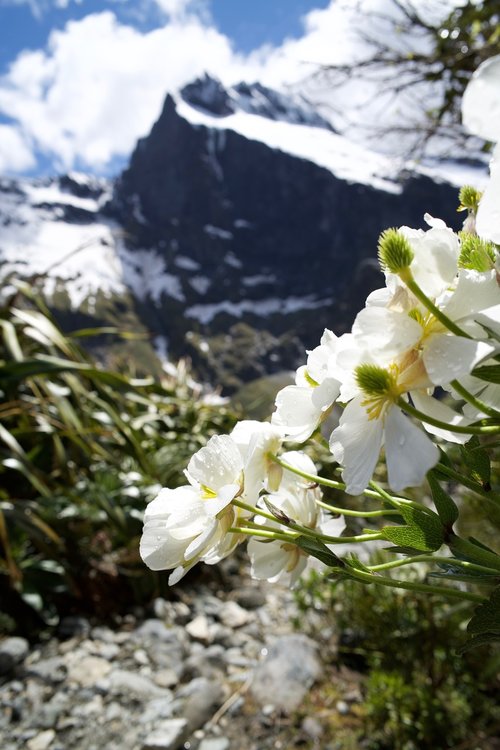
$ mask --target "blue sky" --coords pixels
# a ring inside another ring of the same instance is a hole
[[[162,0],[0,0],[0,173],[41,174],[77,168],[101,174],[112,173],[131,151],[137,138],[147,133],[158,113],[165,95],[207,70],[228,84],[244,79],[263,80],[278,87],[301,75],[310,52],[299,47],[317,27],[315,13],[326,13],[335,3],[329,0]],[[295,44],[300,45],[292,53],[291,66],[286,61]]]

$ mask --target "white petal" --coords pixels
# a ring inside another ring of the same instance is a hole
[[[251,562],[251,576],[259,580],[272,580],[288,567],[290,552],[282,548],[282,542],[278,541],[273,541],[269,543],[260,541],[253,537],[248,544],[248,552]]]
[[[409,418],[405,416],[399,408],[393,407],[387,412],[385,423],[385,438],[386,460],[388,472],[388,483],[393,491],[398,492],[407,487],[419,486],[423,481],[427,473],[439,460],[439,452],[437,448],[424,431],[411,422]]]
[[[498,336],[500,336],[500,304],[497,304],[482,310],[482,312],[476,315],[475,318],[478,322],[494,332]]]
[[[211,519],[211,522],[207,520],[207,525],[203,532],[190,543],[186,549],[184,556],[185,560],[188,561],[195,557],[200,556],[205,548],[209,546],[218,528],[218,523],[216,519]]]
[[[219,489],[216,497],[212,498],[211,497],[204,500],[204,507],[206,515],[212,517],[216,515],[227,506],[228,506],[241,489],[240,483],[234,483],[223,486]]]
[[[383,427],[381,419],[369,420],[365,408],[361,405],[362,397],[358,397],[347,405],[341,418],[339,427],[334,430],[330,439],[330,449],[336,460],[345,467],[341,475],[346,485],[346,492],[355,495],[362,493],[370,481],[378,459],[383,437]]]
[[[479,236],[484,239],[500,245],[500,202],[499,198],[500,190],[500,148],[498,145],[495,150],[494,156],[490,164],[490,179],[483,193],[479,206],[476,218],[476,230]]]
[[[434,334],[427,340],[423,353],[423,359],[426,370],[430,379],[434,385],[445,385],[470,373],[477,364],[495,351],[495,347],[484,342],[468,339],[450,334]]]
[[[187,469],[188,475],[201,484],[216,492],[223,486],[237,482],[243,467],[243,461],[237,446],[229,435],[216,436],[211,438],[205,447],[200,449],[191,459]]]
[[[406,314],[375,306],[371,306],[362,310],[356,317],[352,330],[356,342],[361,348],[371,350],[377,362],[384,363],[392,360],[415,346],[421,338],[423,330],[420,324]]]
[[[472,133],[486,140],[495,141],[500,141],[500,56],[495,56],[483,62],[475,72],[464,93],[462,101],[462,113],[464,126]]]
[[[471,423],[471,420],[458,413],[442,402],[424,393],[416,391],[412,391],[411,396],[413,403],[418,410],[431,417],[450,425],[450,427],[457,426],[466,426]],[[470,439],[470,435],[461,433],[456,433],[451,430],[446,430],[436,427],[425,422],[422,423],[426,431],[448,441],[460,444],[464,444]]]
[[[307,361],[307,371],[310,377],[318,384],[322,383],[328,372],[328,363],[329,359],[335,352],[337,337],[329,330],[325,328],[320,345],[309,353]]]
[[[410,266],[415,279],[424,292],[433,299],[444,291],[453,281],[457,272],[457,266],[459,254],[459,243],[457,235],[449,228],[432,228],[421,235],[408,237],[415,257]]]
[[[459,274],[457,286],[454,292],[443,309],[444,313],[452,320],[459,321],[469,317],[475,319],[480,311],[500,303],[500,294],[495,271],[481,273],[473,270],[462,269]]]
[[[316,430],[321,418],[321,410],[316,407],[312,399],[312,387],[287,386],[278,393],[276,399],[276,411],[272,414],[271,422],[274,426],[282,430],[283,434],[299,442],[305,441]]]

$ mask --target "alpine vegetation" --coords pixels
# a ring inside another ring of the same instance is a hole
[[[451,481],[498,506],[500,496],[491,489],[490,467],[500,436],[500,260],[500,55],[482,64],[468,86],[463,103],[464,124],[477,136],[496,142],[489,181],[482,195],[469,186],[460,191],[461,209],[468,213],[462,232],[455,233],[441,220],[426,213],[427,231],[404,226],[383,231],[379,241],[378,255],[386,286],[371,293],[349,332],[338,337],[328,329],[296,373],[295,383],[279,391],[270,423],[240,421],[229,436],[215,436],[189,460],[184,487],[162,490],[146,509],[141,551],[144,562],[154,570],[171,569],[170,583],[176,583],[196,562],[217,563],[246,539],[254,578],[295,583],[313,557],[325,564],[327,575],[385,586],[405,588],[479,603],[468,629],[478,643],[499,635],[497,581],[500,575],[500,556],[479,542],[463,538],[454,530],[461,511],[442,483]],[[395,559],[380,565],[364,565],[355,554],[339,556],[334,551],[377,541],[387,544]],[[426,561],[441,578],[451,578],[451,584],[416,582],[384,571]],[[311,457],[316,446],[329,447],[330,479],[319,475]],[[355,515],[368,521],[370,527],[351,537],[345,533],[345,517]],[[344,493],[369,499],[358,511],[343,507]],[[322,495],[324,486],[340,492],[335,506]],[[467,461],[463,472],[454,463],[458,448]],[[386,474],[378,468],[381,456],[385,458]],[[410,488],[421,488],[427,482],[425,491],[403,493]],[[464,579],[480,586],[463,587]],[[336,417],[336,427],[326,429]]]

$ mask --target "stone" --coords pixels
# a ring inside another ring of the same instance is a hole
[[[197,750],[228,750],[230,746],[230,740],[226,737],[215,737],[213,738],[206,738],[202,740]]]
[[[91,686],[108,675],[112,668],[109,662],[103,658],[95,656],[87,656],[74,661],[70,661],[68,668],[68,677],[71,681],[75,682],[83,687]]]
[[[347,715],[349,712],[349,706],[346,701],[342,700],[338,700],[336,704],[336,709],[339,714],[343,715]]]
[[[53,741],[56,736],[56,732],[52,729],[48,729],[36,735],[27,741],[26,746],[29,750],[47,750]]]
[[[120,669],[116,669],[111,672],[109,676],[109,686],[111,692],[129,695],[131,694],[139,698],[163,697],[170,699],[172,694],[167,688],[161,688],[148,678],[137,674],[131,671]]]
[[[257,609],[266,604],[266,598],[262,591],[255,587],[247,586],[237,590],[234,594],[234,600],[242,607],[249,610]]]
[[[183,709],[183,715],[187,719],[190,733],[203,726],[213,715],[222,703],[224,696],[223,690],[220,682],[209,680],[203,677],[193,679],[187,686],[178,692],[179,697],[185,696],[186,700]]]
[[[57,656],[39,660],[38,662],[29,665],[27,669],[28,674],[35,676],[45,682],[54,684],[62,682],[66,678],[67,670],[66,663],[62,657]]]
[[[187,721],[183,718],[165,720],[158,724],[157,728],[147,736],[143,743],[142,750],[177,750],[182,746],[187,735]]]
[[[12,671],[14,667],[23,662],[29,652],[29,644],[27,640],[21,637],[13,636],[7,638],[0,642],[0,675],[5,675]]]
[[[87,636],[90,632],[91,627],[89,622],[85,617],[77,616],[68,616],[61,619],[58,629],[59,636],[64,639],[76,636]]]
[[[170,641],[172,637],[172,631],[159,619],[153,618],[146,620],[134,631],[133,636],[137,640],[141,641],[145,639],[165,641]]]
[[[315,642],[302,634],[281,636],[270,646],[264,660],[255,668],[251,689],[253,695],[260,706],[269,705],[287,712],[291,712],[298,708],[308,690],[321,673],[321,666],[317,656],[317,648]]]
[[[237,603],[233,601],[226,601],[221,607],[219,613],[219,618],[222,623],[228,627],[233,628],[239,628],[247,624],[253,618],[251,614]]]
[[[208,643],[212,642],[212,639],[210,631],[210,624],[208,618],[204,615],[198,615],[186,625],[185,629],[190,636],[195,640],[197,640],[203,643]]]
[[[318,741],[323,734],[324,733],[324,729],[320,721],[313,717],[308,716],[302,721],[301,728],[304,733],[314,741]]]

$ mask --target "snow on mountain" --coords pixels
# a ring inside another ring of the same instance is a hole
[[[167,97],[163,110],[148,136],[139,141],[127,169],[112,182],[75,173],[43,181],[0,179],[0,279],[3,294],[10,292],[9,278],[36,278],[51,299],[64,297],[71,310],[94,314],[97,297],[112,301],[119,316],[128,304],[163,356],[190,355],[202,377],[234,388],[239,382],[294,365],[316,343],[325,326],[339,333],[347,329],[368,292],[381,282],[374,264],[378,234],[388,226],[420,226],[426,210],[456,224],[457,190],[450,185],[480,181],[481,172],[471,173],[469,165],[457,163],[428,165],[410,168],[343,138],[302,97],[275,92],[259,84],[241,84],[225,90],[218,81],[206,77],[185,87],[175,98]]]

